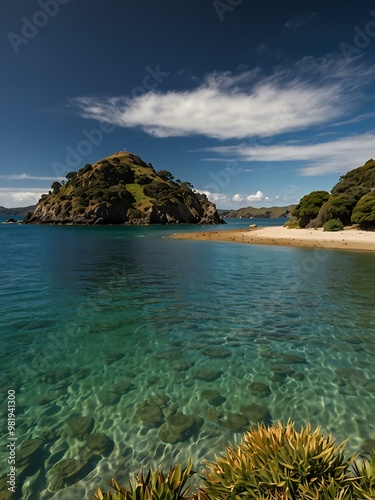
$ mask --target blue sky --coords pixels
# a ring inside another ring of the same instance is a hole
[[[0,26],[1,79],[0,84],[0,205],[11,207],[35,203],[55,179],[124,148],[139,155],[157,169],[168,169],[177,178],[191,182],[197,190],[206,192],[219,208],[282,205],[297,202],[305,194],[316,189],[330,190],[342,174],[375,156],[375,56],[375,8],[372,1],[265,1],[256,3],[245,0],[105,0],[14,0],[3,5]]]

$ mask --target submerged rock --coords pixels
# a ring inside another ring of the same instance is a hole
[[[249,404],[245,405],[240,408],[241,413],[253,423],[261,423],[259,422],[270,423],[272,420],[272,418],[267,407],[263,405],[261,405],[254,403]]]
[[[37,378],[37,382],[53,385],[51,384],[55,385],[56,388],[58,384],[64,383],[64,379],[66,379],[71,376],[71,370],[66,368],[67,369],[62,369],[52,370],[44,373]]]
[[[24,441],[21,446],[19,450],[17,450],[17,465],[19,469],[23,468],[27,468],[30,466],[35,466],[40,458],[42,454],[44,447],[44,443],[42,439],[37,438]]]
[[[48,395],[38,398],[37,403],[40,406],[45,406],[57,400],[60,397],[57,395]]]
[[[104,406],[110,406],[114,405],[118,403],[120,399],[120,395],[116,393],[112,392],[108,390],[103,390],[98,393],[98,398],[103,405]]]
[[[262,350],[259,352],[259,356],[266,359],[276,359],[280,358],[280,353],[271,349],[265,349],[267,350]]]
[[[375,450],[375,439],[371,439],[369,438],[364,441],[361,446],[362,450],[363,450],[369,453],[373,453],[373,450]]]
[[[106,453],[110,447],[112,443],[108,436],[106,434],[102,433],[97,433],[93,434],[89,434],[86,438],[86,444],[88,448],[94,452],[98,453],[102,455]]]
[[[124,357],[124,354],[122,353],[116,352],[114,352],[106,354],[103,359],[104,364],[108,365],[120,360]]]
[[[206,389],[201,392],[201,397],[207,400],[210,405],[217,406],[221,405],[226,399],[226,398],[222,396],[219,392],[219,391],[211,389]]]
[[[369,380],[358,370],[351,368],[338,368],[334,370],[336,374],[343,379],[344,379],[362,386],[368,384]]]
[[[170,400],[169,396],[165,395],[160,395],[162,396],[156,396],[152,397],[147,400],[147,403],[152,406],[156,406],[161,408],[165,408],[168,404]]]
[[[57,432],[53,429],[44,429],[41,433],[41,437],[44,442],[49,443],[57,440],[58,436]]]
[[[254,396],[263,397],[269,396],[271,393],[270,387],[262,382],[255,381],[251,383],[250,382],[249,387],[250,391]]]
[[[66,486],[73,484],[79,480],[84,476],[83,472],[88,463],[82,460],[79,461],[75,459],[65,459],[57,463],[52,469],[50,473],[49,490],[54,491],[64,488]]]
[[[296,364],[299,363],[303,364],[307,363],[307,361],[305,357],[299,355],[293,354],[283,354],[282,356],[283,360],[287,362]]]
[[[94,426],[94,419],[90,416],[82,416],[78,417],[71,417],[66,420],[65,425],[66,432],[69,437],[77,438],[81,440],[85,438],[86,435],[90,433]]]
[[[135,387],[133,383],[131,381],[127,380],[123,380],[115,384],[110,390],[111,392],[121,394],[125,394],[134,389]]]
[[[202,352],[205,356],[207,356],[211,358],[218,358],[223,359],[231,356],[231,352],[227,349],[221,347],[217,347],[211,346],[210,347],[206,347]]]
[[[8,489],[9,487],[9,477],[5,475],[0,478],[0,496],[1,500],[13,500],[14,498],[14,494]]]
[[[192,361],[181,361],[172,365],[172,368],[176,371],[180,372],[189,370],[195,363]]]
[[[157,406],[150,405],[146,400],[137,410],[136,414],[142,421],[146,427],[153,428],[157,428],[162,424],[164,420],[164,416],[162,410]]]
[[[220,378],[223,373],[221,370],[219,370],[208,368],[199,368],[198,370],[197,368],[195,375],[198,379],[206,381],[213,381],[219,378]]]
[[[243,415],[229,412],[224,413],[224,418],[219,421],[219,424],[232,432],[236,433],[244,431],[248,427],[249,423],[247,418]]]
[[[199,428],[203,423],[203,418],[190,415],[185,415],[182,413],[177,413],[166,418],[166,423],[160,428],[159,432],[159,436],[162,441],[166,443],[174,444],[174,443],[187,441]]]
[[[281,375],[290,376],[294,374],[295,372],[295,370],[291,367],[287,365],[271,365],[271,367],[270,367],[273,372]]]
[[[210,421],[214,423],[219,423],[220,420],[222,416],[222,412],[213,407],[209,407],[206,411],[205,414],[205,418]]]
[[[170,406],[163,408],[162,407],[162,412],[164,416],[165,417],[169,417],[167,416],[173,415],[177,412],[178,408],[178,406],[176,403],[172,403]]]

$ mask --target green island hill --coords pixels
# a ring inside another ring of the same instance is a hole
[[[364,165],[354,169],[341,176],[339,182],[332,188],[331,193],[324,191],[314,191],[303,197],[292,212],[293,218],[285,225],[289,227],[309,228],[307,229],[323,227],[324,231],[336,231],[352,225],[364,230],[375,230],[375,161],[371,158]]]
[[[69,224],[86,225],[131,224],[137,225],[182,223],[197,224],[220,224],[224,222],[218,213],[214,204],[207,199],[206,195],[195,191],[190,183],[174,179],[172,174],[165,170],[155,171],[151,163],[145,163],[138,155],[122,151],[109,156],[93,164],[89,164],[77,171],[69,172],[66,176],[66,182],[54,182],[49,193],[42,196],[33,212],[28,213],[24,222],[28,224]]]
[[[229,218],[290,218],[293,210],[294,210],[296,206],[295,204],[282,207],[277,206],[256,208],[251,206],[238,209],[234,210],[218,210],[219,214],[224,217]]]

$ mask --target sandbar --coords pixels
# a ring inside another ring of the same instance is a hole
[[[274,226],[270,227],[259,227],[246,229],[214,230],[207,231],[203,227],[200,231],[188,233],[176,233],[170,236],[174,239],[189,240],[197,241],[202,240],[237,243],[248,244],[258,244],[313,248],[323,248],[368,251],[375,251],[375,231],[365,231],[357,229],[351,229],[333,232],[326,232],[321,229],[290,229],[279,226]]]

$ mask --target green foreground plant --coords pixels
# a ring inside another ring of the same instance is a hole
[[[158,468],[153,472],[150,468],[145,476],[143,469],[139,475],[134,475],[135,480],[135,484],[130,483],[128,489],[122,486],[113,478],[110,484],[117,493],[108,492],[104,494],[100,488],[94,493],[94,498],[100,500],[180,500],[186,498],[190,487],[186,485],[187,481],[194,473],[192,470],[192,462],[190,458],[187,468],[182,469],[180,464],[171,468],[166,476]]]
[[[143,469],[139,476],[135,475],[135,484],[130,483],[128,490],[120,485],[113,478],[111,485],[115,493],[108,492],[104,494],[100,488],[95,492],[94,499],[101,500],[179,500],[185,499],[206,500],[239,500],[243,499],[270,500],[375,500],[375,449],[371,458],[352,455],[346,457],[345,447],[347,440],[338,446],[332,436],[321,435],[319,427],[312,432],[310,423],[298,431],[293,422],[289,421],[284,425],[279,422],[271,427],[261,424],[244,434],[242,443],[235,447],[229,444],[224,457],[216,457],[214,461],[205,461],[202,479],[203,484],[193,492],[187,483],[192,474],[192,462],[184,469],[179,465],[170,469],[167,475],[158,469],[144,474]]]

